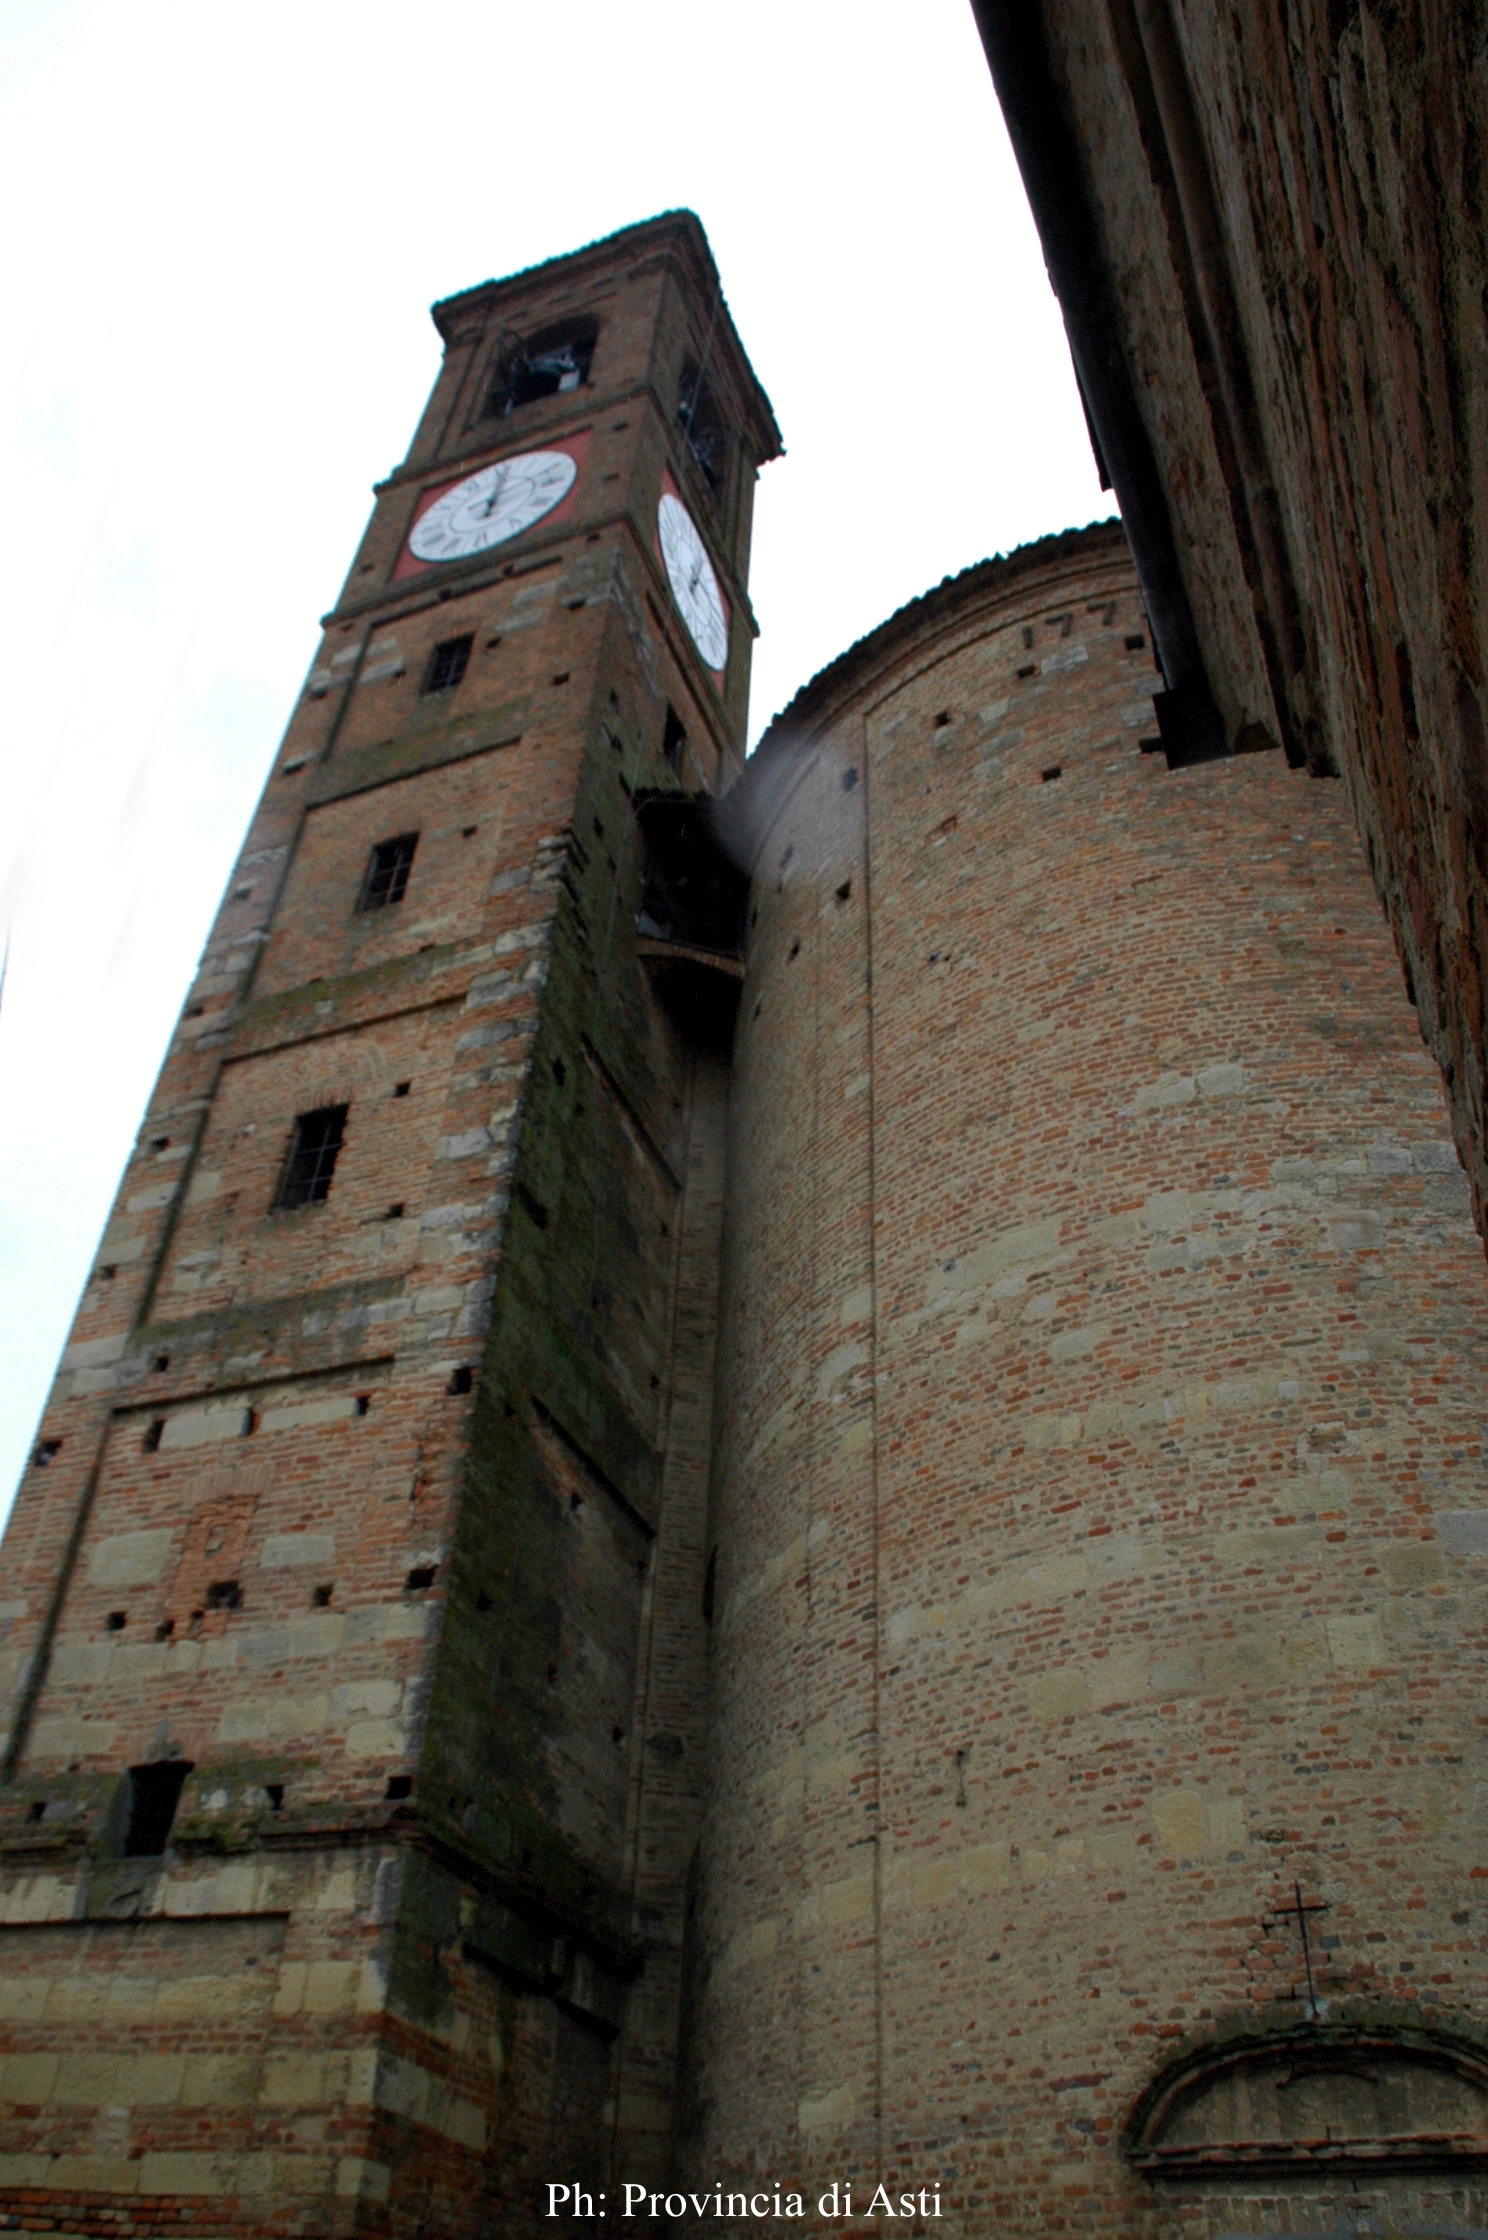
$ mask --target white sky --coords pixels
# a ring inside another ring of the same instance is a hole
[[[369,486],[400,458],[438,364],[430,302],[684,203],[702,217],[740,330],[789,447],[760,483],[751,586],[759,623],[752,736],[813,671],[905,600],[985,554],[1104,514],[1056,309],[965,0],[483,0],[291,0],[232,9],[195,0],[6,0],[0,12],[0,197],[9,217],[0,271],[8,328],[0,438],[8,527],[0,552],[9,640],[0,785],[0,919],[12,932],[0,1023],[0,1511],[23,1460],[121,1169],[236,848],[370,505]]]

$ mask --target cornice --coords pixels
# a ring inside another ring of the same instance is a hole
[[[874,677],[931,634],[945,630],[980,607],[1004,597],[1023,581],[1062,564],[1131,560],[1120,520],[1112,518],[1083,527],[1055,533],[969,566],[902,606],[809,679],[769,724],[750,758],[751,765],[772,759],[808,734],[819,732],[842,706],[860,697]]]
[[[759,464],[780,455],[784,447],[773,409],[739,337],[702,224],[691,210],[678,209],[622,229],[577,250],[551,258],[503,278],[488,280],[433,304],[430,314],[447,348],[466,340],[464,329],[471,318],[487,316],[511,291],[527,291],[537,282],[576,277],[613,265],[620,252],[643,257],[648,250],[687,265],[701,300],[709,304],[716,298],[726,336],[753,411]]]

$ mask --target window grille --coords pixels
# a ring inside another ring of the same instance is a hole
[[[329,1193],[333,1172],[343,1143],[344,1129],[349,1107],[343,1104],[319,1109],[296,1117],[292,1140],[276,1203],[277,1208],[293,1208],[324,1201]]]
[[[375,845],[370,854],[357,907],[361,911],[390,907],[402,901],[405,892],[418,839],[417,832],[398,836]]]
[[[423,687],[424,695],[452,690],[460,683],[465,673],[473,644],[473,633],[438,643],[433,649]]]

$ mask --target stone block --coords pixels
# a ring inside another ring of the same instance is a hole
[[[60,2063],[57,2055],[38,2053],[15,2053],[6,2057],[0,2072],[0,2092],[9,2103],[22,2105],[43,2103],[52,2098],[56,2087]]]
[[[154,1584],[163,1577],[176,1535],[170,1527],[153,1527],[108,1535],[92,1543],[88,1559],[88,1577],[95,1586],[125,1588]]]

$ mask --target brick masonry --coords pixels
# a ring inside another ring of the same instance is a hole
[[[752,629],[745,588],[753,475],[779,437],[730,324],[701,228],[684,212],[435,308],[447,357],[407,461],[387,479],[278,754],[105,1234],[5,1545],[3,1662],[7,1737],[0,1834],[0,2217],[45,2230],[312,2233],[526,2228],[547,2178],[657,2173],[671,2145],[685,1884],[703,1778],[704,1525],[726,1097],[721,1059],[686,1040],[653,989],[633,935],[648,863],[632,800],[647,788],[715,789],[739,765]],[[519,537],[436,570],[411,559],[405,539],[425,496],[496,458],[559,443],[582,462],[569,498]],[[725,674],[703,667],[666,583],[655,528],[661,490],[681,494],[712,553],[731,617]],[[496,412],[512,344],[565,326],[594,340],[587,380]],[[345,1106],[344,1143],[322,1201],[276,1206],[296,1114]],[[177,1765],[185,1776],[166,1852],[129,1856],[130,1769]],[[725,443],[701,461],[680,419],[689,363],[704,361]],[[417,834],[402,896],[361,908],[372,849]],[[470,640],[459,682],[429,690],[436,647]]]
[[[1210,675],[1231,744],[1256,727],[1300,757],[1339,769],[1430,1041],[1443,1072],[1481,1229],[1488,1200],[1488,1051],[1484,930],[1488,907],[1488,652],[1483,564],[1488,407],[1484,151],[1488,113],[1481,10],[1457,0],[1316,0],[1216,10],[1175,0],[1046,1],[1039,9],[1059,114],[1073,137],[1073,186],[1092,211],[1100,279],[1153,449]],[[1002,0],[974,0],[985,21],[1018,19]]]
[[[970,571],[918,602],[824,673],[765,738],[734,800],[754,846],[754,934],[735,1059],[715,1501],[712,1789],[700,1881],[690,2167],[699,2180],[798,2171],[812,2188],[941,2185],[950,2229],[986,2236],[1341,2231],[1348,2216],[1420,2216],[1358,2229],[1478,2229],[1488,2208],[1473,2177],[1139,2179],[1125,2152],[1139,2099],[1168,2060],[1266,2033],[1307,2036],[1291,1886],[1332,1909],[1313,1923],[1327,2027],[1435,2025],[1482,2045],[1482,1742],[1465,1675],[1482,1652],[1484,1275],[1434,1066],[1416,1028],[1340,787],[1253,756],[1174,773],[1142,746],[1154,680],[1135,584],[1118,534],[1097,528]],[[1481,2081],[1451,2119],[1484,2135]]]
[[[701,231],[681,214],[437,308],[448,357],[408,461],[388,479],[277,759],[101,1247],[4,1551],[7,1753],[0,1791],[0,2216],[29,2229],[136,2235],[522,2234],[540,2227],[547,2183],[852,2186],[941,2193],[912,2225],[990,2239],[1212,2240],[1394,2218],[1398,2229],[1483,2227],[1488,2051],[1481,2010],[1479,1723],[1464,1692],[1481,1653],[1483,1269],[1433,1067],[1404,996],[1340,787],[1256,755],[1171,774],[1148,745],[1155,675],[1128,552],[1111,524],[983,564],[901,612],[806,688],[741,777],[750,484],[779,439],[722,308]],[[650,791],[724,791],[723,843],[753,874],[745,971],[638,931]],[[494,455],[584,436],[573,505],[495,552],[431,575],[409,570],[405,537],[422,495]],[[705,531],[733,617],[722,684],[698,662],[659,567],[653,523],[669,476]],[[599,326],[590,382],[494,419],[482,407],[511,336],[582,318]],[[274,1208],[296,1113],[345,1105],[345,1143],[324,1202]],[[681,371],[706,337],[733,447],[712,487],[678,423]],[[130,1768],[185,1775],[166,1850],[129,1853]],[[402,900],[358,909],[372,847],[418,833]],[[1315,1904],[1316,2013],[1285,1904]],[[437,645],[472,640],[458,687],[424,690]]]

